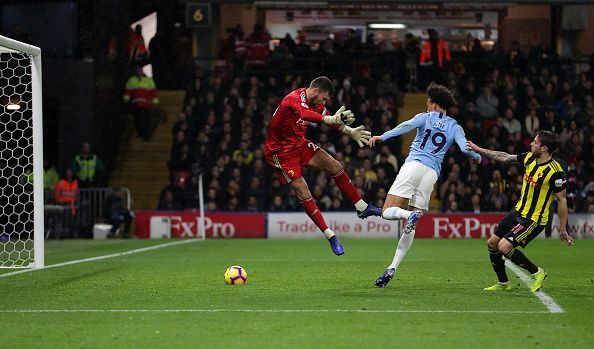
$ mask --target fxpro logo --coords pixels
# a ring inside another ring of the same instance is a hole
[[[198,216],[191,220],[184,220],[182,216],[169,216],[171,224],[171,236],[180,237],[184,238],[189,237],[194,237],[199,235],[200,217]],[[227,222],[213,222],[211,218],[205,216],[204,223],[206,234],[215,238],[232,238],[236,233],[236,229],[234,224]]]
[[[495,233],[498,223],[483,223],[477,218],[466,217],[466,218],[457,219],[453,222],[447,217],[433,217],[434,238],[440,238],[444,237],[451,238],[469,238],[476,237],[485,238]]]
[[[541,185],[539,182],[538,182],[543,175],[542,171],[541,173],[536,174],[536,178],[532,177],[527,173],[526,174],[525,172],[524,179],[528,184],[536,189],[540,189]]]

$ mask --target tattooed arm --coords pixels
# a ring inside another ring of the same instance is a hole
[[[495,151],[487,149],[481,148],[469,140],[467,143],[467,149],[472,150],[495,161],[507,163],[518,162],[518,158],[517,155],[512,155],[505,152],[499,151]]]

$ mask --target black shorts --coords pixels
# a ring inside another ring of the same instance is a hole
[[[505,239],[511,243],[516,247],[520,246],[523,248],[533,239],[541,233],[544,229],[546,225],[540,225],[528,219],[521,217],[517,211],[512,210],[501,220],[497,229],[495,235],[502,239]]]

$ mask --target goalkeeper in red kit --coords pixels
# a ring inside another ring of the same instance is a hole
[[[334,92],[334,87],[331,81],[326,77],[321,76],[314,79],[307,88],[300,88],[285,96],[272,117],[265,146],[265,156],[267,161],[273,168],[283,184],[288,184],[295,192],[304,210],[329,241],[333,251],[337,255],[344,254],[344,249],[338,238],[326,223],[310,192],[307,184],[301,175],[303,167],[325,172],[333,178],[338,187],[355,206],[358,217],[363,219],[372,216],[381,216],[382,210],[363,201],[341,164],[324,150],[305,138],[305,132],[309,123],[325,124],[349,136],[358,143],[360,147],[367,144],[371,134],[362,125],[355,128],[347,126],[354,122],[355,118],[352,112],[342,107],[334,114],[330,116],[324,104],[329,100]]]

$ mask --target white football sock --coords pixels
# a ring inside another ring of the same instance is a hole
[[[398,243],[394,258],[392,262],[388,268],[392,268],[397,269],[399,265],[407,253],[412,244],[414,237],[415,232],[414,229],[411,233],[407,234],[402,234]]]
[[[327,229],[323,232],[327,239],[329,239],[335,235],[335,234],[332,230],[328,228],[329,229]]]
[[[357,211],[363,211],[367,208],[368,204],[364,201],[361,198],[359,201],[355,203],[355,207]]]
[[[407,219],[410,215],[413,212],[397,207],[390,207],[384,210],[383,211],[382,216],[384,219],[391,220]]]

